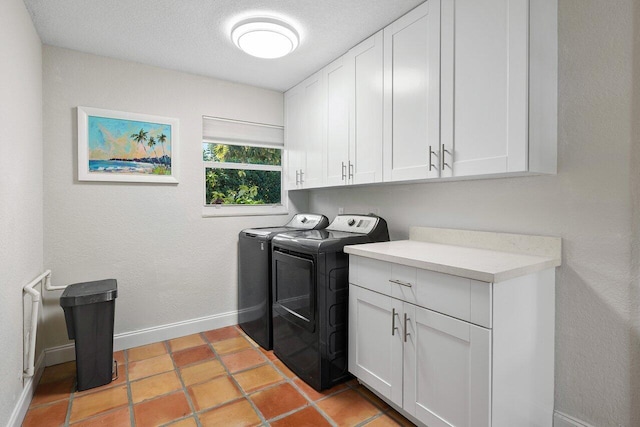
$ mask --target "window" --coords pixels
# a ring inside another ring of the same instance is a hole
[[[217,118],[203,117],[203,141],[202,146],[204,178],[204,216],[287,214],[284,198],[282,170],[283,128],[279,126],[267,125]]]

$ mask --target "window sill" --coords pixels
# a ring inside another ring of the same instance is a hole
[[[237,205],[210,205],[208,206],[204,206],[202,212],[202,217],[217,217],[256,216],[279,215],[288,215],[288,211],[287,206],[282,205],[272,206],[246,205],[247,206]]]

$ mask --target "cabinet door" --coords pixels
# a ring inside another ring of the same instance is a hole
[[[301,179],[303,188],[311,188],[323,186],[324,181],[324,173],[325,168],[323,152],[324,142],[324,132],[325,128],[324,119],[324,114],[326,99],[324,95],[322,73],[318,72],[304,81],[304,97],[303,106],[304,118],[303,123],[305,123],[303,145],[306,156],[305,166],[302,170],[302,175]]]
[[[400,321],[402,308],[402,302],[357,286],[349,285],[349,340],[348,357],[349,371],[382,396],[401,406],[402,402],[402,335],[403,329]]]
[[[379,31],[375,35],[364,41],[350,51],[348,55],[354,70],[355,84],[351,94],[352,98],[351,107],[351,129],[349,161],[347,172],[351,183],[357,184],[378,182],[382,182],[383,122],[383,31]]]
[[[436,152],[440,141],[440,0],[428,0],[384,29],[384,127],[384,181],[391,181],[421,179],[438,176],[437,164],[430,167],[430,148]]]
[[[305,132],[304,115],[304,98],[305,92],[303,84],[299,84],[285,93],[284,101],[285,111],[285,127],[284,131],[286,156],[285,165],[285,181],[289,189],[300,188],[300,171],[305,168],[305,162],[306,156],[303,145]]]
[[[408,303],[404,303],[404,312],[408,319],[402,321],[406,325],[408,336],[404,346],[404,409],[430,427],[468,426],[481,427],[490,425],[491,369],[491,331]]]
[[[349,157],[349,107],[350,95],[353,85],[353,70],[347,56],[343,56],[326,67],[323,71],[326,88],[326,144],[325,148],[326,166],[326,186],[342,185],[347,183],[347,172]]]
[[[528,22],[529,0],[442,0],[442,138],[445,166],[442,176],[461,176],[526,171],[528,166]]]

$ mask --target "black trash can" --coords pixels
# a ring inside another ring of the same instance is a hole
[[[60,304],[64,311],[69,339],[75,339],[77,382],[77,390],[80,391],[104,385],[112,381],[113,355],[113,345],[115,302],[117,295],[117,282],[114,278],[103,280],[73,284],[66,287],[60,299]]]

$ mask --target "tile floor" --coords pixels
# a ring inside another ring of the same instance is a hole
[[[31,405],[23,423],[24,427],[73,426],[176,426],[272,426],[277,427],[320,426],[364,426],[373,427],[413,425],[354,380],[320,393],[311,388],[294,375],[273,353],[262,350],[236,326],[223,328],[117,352],[113,356],[118,360],[120,373],[118,380],[107,385],[82,392],[75,391],[75,363],[71,362],[46,368],[34,395]]]

